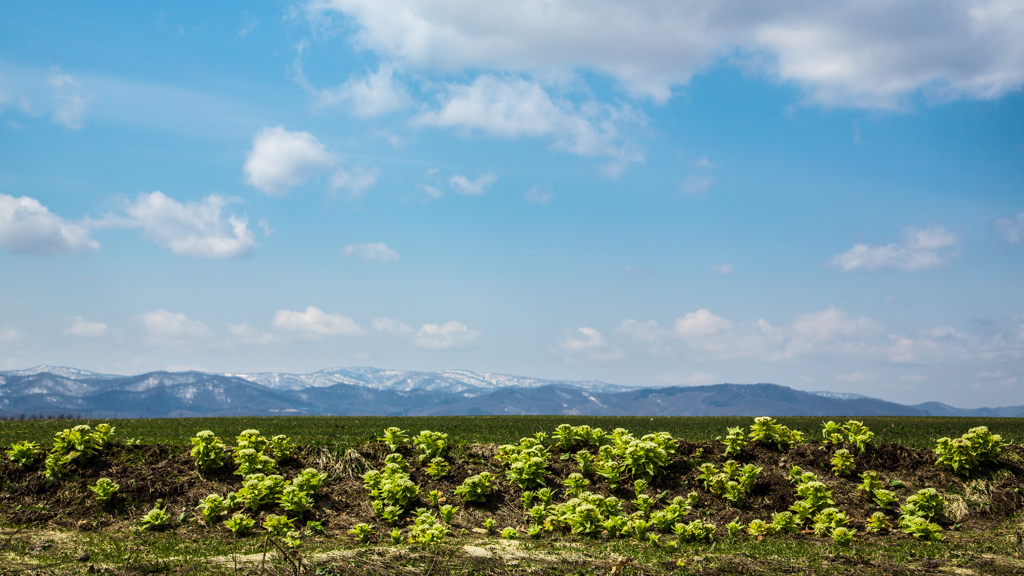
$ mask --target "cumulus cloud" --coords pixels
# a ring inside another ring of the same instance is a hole
[[[343,169],[337,169],[331,178],[330,185],[331,190],[346,190],[351,198],[358,198],[362,197],[366,190],[375,185],[381,173],[380,169],[376,167],[366,169],[356,167],[351,172]]]
[[[55,74],[48,79],[48,84],[54,88],[54,111],[52,117],[53,122],[70,129],[76,130],[82,128],[82,121],[86,111],[86,100],[81,96],[78,82],[68,74]]]
[[[196,342],[208,339],[212,336],[212,332],[207,325],[200,321],[191,320],[184,313],[172,313],[162,309],[156,311],[143,313],[140,318],[147,332],[147,340],[151,344],[172,348],[187,350],[193,349]]]
[[[412,341],[415,346],[430,350],[442,350],[466,345],[477,339],[481,335],[478,331],[470,329],[465,325],[456,321],[450,321],[440,325],[434,324],[424,324],[416,333]]]
[[[75,316],[73,325],[65,330],[65,334],[83,337],[97,337],[105,335],[108,331],[108,327],[105,323],[99,322],[88,322],[81,316]]]
[[[360,117],[374,117],[406,108],[410,105],[411,100],[404,88],[394,77],[395,67],[382,63],[376,72],[372,72],[361,78],[353,78],[337,87],[320,91],[317,95],[317,105],[323,107],[332,107],[346,104],[351,107],[353,115]]]
[[[350,318],[339,314],[327,314],[318,308],[310,306],[303,312],[299,312],[287,310],[280,310],[275,313],[272,323],[277,328],[302,334],[313,339],[318,339],[328,336],[336,336],[340,335],[351,336],[366,334],[366,330]]]
[[[459,193],[469,195],[482,195],[485,189],[496,181],[497,177],[491,171],[478,176],[475,180],[469,180],[466,176],[460,175],[454,175],[449,178],[449,184]]]
[[[205,258],[231,258],[248,256],[257,245],[253,232],[249,230],[247,218],[231,214],[226,217],[222,216],[223,208],[232,200],[216,194],[207,197],[198,202],[179,202],[158,191],[139,194],[135,201],[123,206],[124,215],[110,215],[103,219],[89,221],[90,225],[96,227],[117,227],[141,229],[144,237],[178,255]]]
[[[246,183],[272,196],[284,194],[288,188],[302,184],[312,178],[332,170],[335,165],[335,157],[311,133],[303,131],[289,132],[281,126],[262,128],[255,138],[252,147],[248,153],[244,169],[246,176]]]
[[[616,330],[628,335],[635,339],[648,342],[652,342],[657,340],[664,335],[665,332],[658,322],[651,320],[644,322],[640,322],[634,319],[628,319],[621,324]]]
[[[1008,244],[1018,244],[1024,241],[1024,213],[1021,213],[1011,218],[1003,218],[995,220],[995,228],[998,235],[1002,240]]]
[[[910,272],[944,267],[959,255],[959,238],[941,227],[935,226],[922,230],[909,226],[905,231],[905,240],[900,244],[890,244],[883,246],[856,245],[848,251],[835,257],[829,262],[829,266],[838,266],[842,271],[847,272],[860,269],[869,271],[892,270],[904,272]]]
[[[280,342],[281,338],[277,335],[267,331],[255,328],[245,323],[240,324],[227,324],[228,333],[238,342],[244,344],[249,344],[266,345]]]
[[[621,142],[620,129],[627,124],[641,125],[647,120],[640,112],[627,105],[613,106],[590,102],[577,106],[565,99],[553,99],[543,87],[537,83],[517,78],[501,78],[485,73],[469,85],[448,84],[439,109],[423,113],[413,119],[413,125],[456,128],[481,131],[489,135],[507,138],[528,137],[545,137],[554,139],[554,147],[587,157],[610,157],[620,162],[643,162],[643,155]]]
[[[555,0],[545,3],[541,18],[533,1],[506,2],[483,9],[469,0],[310,0],[306,10],[314,20],[342,14],[356,24],[355,43],[411,68],[444,72],[493,69],[529,73],[590,70],[614,77],[628,93],[663,102],[672,95],[674,85],[684,85],[696,74],[721,61],[734,62],[772,78],[802,86],[809,99],[823,104],[877,108],[899,108],[907,95],[922,91],[935,98],[995,98],[1024,85],[1024,11],[1017,3],[1000,0],[971,0],[938,3],[926,0],[894,0],[886,2],[839,1],[812,5],[794,0],[766,4],[752,0],[731,2],[654,0],[641,6],[622,0]]]
[[[566,335],[565,339],[559,340],[557,351],[564,353],[569,357],[579,356],[596,361],[619,360],[625,357],[625,351],[611,347],[603,335],[597,329],[586,327],[580,327]]]
[[[377,243],[359,244],[350,244],[346,246],[342,253],[345,257],[356,256],[364,260],[378,262],[382,263],[399,260],[399,254],[382,242]]]
[[[397,320],[383,317],[373,318],[372,325],[374,331],[387,333],[395,335],[405,335],[413,333],[414,329],[404,323]]]
[[[34,254],[41,255],[64,254],[78,254],[97,250],[101,247],[98,242],[89,237],[89,230],[82,225],[68,221],[52,213],[37,200],[29,197],[15,197],[0,193],[0,246],[13,254]]]

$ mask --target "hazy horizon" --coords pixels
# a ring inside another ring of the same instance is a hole
[[[1024,11],[981,0],[939,4],[910,0],[822,5],[701,2],[592,2],[504,3],[304,0],[228,6],[191,2],[154,5],[39,2],[6,7],[0,40],[0,371],[48,365],[119,374],[196,369],[216,373],[309,372],[346,365],[421,371],[459,370],[639,386],[769,382],[803,390],[854,393],[905,404],[937,401],[964,408],[1024,405]]]

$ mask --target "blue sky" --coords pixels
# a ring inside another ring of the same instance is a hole
[[[30,3],[5,7],[0,38],[0,370],[51,364],[122,374],[167,369],[309,372],[337,365],[426,370],[459,369],[639,385],[773,382],[803,389],[860,393],[901,402],[936,400],[967,407],[1024,402],[1024,5],[996,0],[802,3],[572,1],[480,3],[400,0],[317,0],[210,7],[207,3]]]

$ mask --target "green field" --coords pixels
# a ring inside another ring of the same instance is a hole
[[[636,434],[664,431],[688,441],[708,441],[722,435],[728,426],[747,426],[753,419],[749,417],[652,417],[527,416],[363,417],[332,416],[296,416],[292,417],[234,417],[212,418],[105,420],[116,426],[120,439],[135,438],[147,444],[158,443],[183,447],[190,446],[189,439],[199,430],[210,430],[224,438],[232,437],[241,429],[256,428],[266,435],[287,434],[297,443],[346,449],[378,437],[381,430],[393,425],[413,432],[426,429],[445,432],[459,443],[511,443],[540,431],[552,431],[561,423],[601,427],[608,431],[621,426]],[[921,417],[858,417],[875,433],[877,442],[892,442],[916,449],[932,448],[937,437],[958,436],[973,427],[984,425],[1013,443],[1024,441],[1024,419]],[[44,420],[0,421],[0,447],[22,440],[49,443],[56,432],[79,423],[94,424],[102,421]],[[819,437],[822,421],[842,418],[802,417],[779,417],[778,422],[806,433],[809,440]]]

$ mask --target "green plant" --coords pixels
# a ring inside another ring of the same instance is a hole
[[[539,524],[534,524],[527,527],[527,533],[531,538],[535,538],[539,537],[543,530],[543,526]]]
[[[158,502],[156,506],[144,515],[140,521],[142,528],[146,530],[159,530],[167,527],[170,523],[170,518],[162,506],[162,502]]]
[[[442,518],[446,524],[451,524],[454,517],[454,514],[458,511],[458,507],[451,505],[445,505],[439,506],[439,511]]]
[[[700,519],[696,519],[687,524],[680,523],[674,524],[673,531],[678,537],[678,542],[694,542],[707,541],[711,540],[716,529],[714,524],[704,522]]]
[[[276,462],[271,458],[253,448],[236,449],[233,455],[234,462],[237,467],[235,473],[236,475],[247,476],[258,473],[269,474],[273,473],[276,469]]]
[[[401,528],[394,528],[389,534],[392,544],[395,545],[401,544],[402,540],[402,532]]]
[[[778,534],[786,534],[798,531],[801,525],[797,522],[797,518],[791,511],[782,511],[784,512],[773,513],[771,525],[771,532]]]
[[[846,476],[853,472],[855,468],[855,463],[852,455],[847,449],[839,449],[834,454],[830,462],[832,466],[833,474],[837,476]]]
[[[285,435],[274,435],[269,441],[269,447],[273,454],[273,458],[279,462],[290,458],[293,454],[296,448],[290,438]]]
[[[740,533],[744,528],[743,524],[739,522],[739,517],[736,517],[733,521],[727,523],[725,527],[730,538],[734,539],[738,538]]]
[[[753,519],[747,526],[747,533],[752,536],[757,537],[761,537],[767,534],[771,531],[771,526],[763,520],[757,519]]]
[[[431,490],[428,494],[428,499],[433,507],[438,507],[441,496],[441,493],[437,490]]]
[[[226,447],[222,440],[211,431],[205,430],[197,433],[195,437],[191,438],[192,448],[189,454],[194,458],[196,466],[199,470],[204,471],[218,469],[223,466]]]
[[[236,438],[235,446],[234,450],[236,451],[247,449],[251,449],[262,455],[266,451],[269,442],[265,437],[261,435],[259,431],[254,429],[245,429]]]
[[[88,488],[95,493],[97,501],[101,506],[106,504],[118,490],[120,486],[107,478],[101,478],[93,485]]]
[[[234,495],[244,508],[255,511],[261,506],[275,501],[282,493],[287,483],[281,475],[267,475],[259,473],[246,476],[243,480],[242,488]]]
[[[763,444],[776,445],[780,451],[786,451],[793,445],[803,441],[803,434],[798,431],[792,430],[785,426],[777,423],[774,418],[766,417],[758,417],[752,426],[749,435],[751,441]]]
[[[615,491],[622,480],[625,472],[625,465],[614,460],[599,460],[595,466],[595,473],[599,476],[609,485],[609,489]]]
[[[742,502],[753,487],[762,468],[749,464],[740,467],[736,461],[728,460],[719,469],[712,463],[704,463],[698,468],[701,474],[697,477],[702,480],[706,489],[710,492],[737,504]]]
[[[384,457],[384,468],[389,469],[394,469],[401,472],[408,472],[409,466],[404,457],[404,456],[398,453],[391,453]]]
[[[584,488],[591,483],[579,473],[572,473],[562,482],[566,489],[566,494],[570,497],[577,496],[583,492]]]
[[[268,514],[262,523],[263,528],[272,536],[276,538],[284,538],[295,528],[292,520],[283,515]]]
[[[863,482],[855,489],[864,494],[866,497],[871,498],[876,490],[881,488],[882,484],[880,476],[877,472],[871,471],[867,471],[859,475]]]
[[[646,517],[649,513],[650,509],[656,505],[657,501],[646,494],[641,494],[631,503],[633,508]]]
[[[657,525],[659,529],[666,530],[678,522],[691,511],[691,507],[685,498],[677,496],[663,509],[655,512],[651,515],[651,521]]]
[[[211,494],[201,500],[199,504],[196,508],[207,523],[212,524],[220,514],[228,510],[228,506],[224,499],[217,494]]]
[[[844,431],[846,432],[849,443],[857,446],[858,450],[862,452],[867,451],[873,441],[875,435],[860,421],[850,420],[844,426]]]
[[[925,518],[913,516],[908,516],[904,515],[900,519],[899,523],[904,532],[920,539],[931,540],[942,540],[941,527],[937,524],[930,522]]]
[[[547,471],[549,452],[539,441],[533,438],[522,438],[519,445],[506,445],[500,446],[496,458],[507,466],[507,476],[509,480],[518,484],[524,490],[545,485],[544,475]]]
[[[447,447],[447,442],[448,436],[446,433],[423,430],[420,434],[413,438],[413,442],[420,451],[419,461],[424,462],[428,462],[434,458],[443,457]]]
[[[514,539],[518,536],[518,532],[515,528],[511,527],[506,527],[502,529],[500,534],[502,539]]]
[[[836,528],[845,527],[849,521],[849,516],[845,513],[834,507],[830,507],[822,510],[813,517],[814,524],[813,528],[816,535],[821,536],[830,536]]]
[[[747,443],[744,429],[741,427],[727,427],[727,434],[723,442],[726,447],[724,454],[728,456],[740,453]]]
[[[368,543],[375,530],[375,526],[369,525],[364,523],[360,523],[353,526],[348,532],[350,534],[356,537],[356,538],[360,543],[364,544]]]
[[[891,524],[883,512],[874,512],[868,519],[866,523],[868,531],[874,533],[885,533],[891,529]]]
[[[300,516],[307,511],[313,506],[313,501],[309,493],[294,485],[289,485],[284,487],[277,499],[279,506],[288,513]]]
[[[438,522],[436,516],[432,513],[425,510],[419,510],[414,520],[408,539],[410,543],[425,545],[431,545],[440,543],[448,532],[448,528],[444,523]]]
[[[308,531],[312,533],[314,532],[317,533],[324,534],[325,530],[321,522],[312,520],[306,522],[305,526]]]
[[[911,516],[923,518],[927,520],[931,520],[936,517],[940,516],[944,513],[946,502],[938,492],[933,488],[925,488],[912,495],[907,498],[906,502],[902,507],[902,512],[904,516]]]
[[[493,491],[494,478],[490,473],[482,472],[482,473],[466,478],[461,485],[456,488],[455,493],[465,502],[481,502],[485,501],[487,495]]]
[[[641,518],[632,518],[627,525],[627,530],[631,529],[633,531],[634,535],[637,540],[643,540],[646,536],[648,531],[651,526],[650,522]]]
[[[844,440],[843,430],[841,425],[833,421],[823,422],[823,429],[822,434],[826,443],[838,444],[842,444]]]
[[[936,462],[938,466],[947,468],[958,474],[966,475],[979,466],[996,461],[1005,445],[1000,435],[990,433],[987,427],[982,426],[971,429],[959,438],[951,439],[947,437],[939,438],[935,450],[938,457]]]
[[[9,460],[17,462],[19,466],[24,467],[28,466],[41,457],[43,452],[40,448],[38,443],[25,441],[21,441],[11,445],[7,453]]]
[[[582,474],[588,476],[592,475],[594,472],[594,457],[588,450],[579,450],[574,456]]]
[[[390,427],[385,429],[383,435],[379,440],[387,444],[392,452],[396,451],[401,447],[409,444],[410,441],[407,435],[407,431],[396,427]]]
[[[889,507],[898,502],[897,498],[891,491],[883,489],[878,489],[873,492],[872,497],[873,501],[880,507],[884,509]]]
[[[852,542],[853,542],[856,531],[845,527],[837,527],[832,532],[833,542],[837,545],[843,547],[849,547]]]
[[[450,471],[451,467],[443,458],[438,457],[430,460],[430,462],[426,468],[426,472],[432,479],[437,480],[447,475]]]
[[[326,478],[328,474],[319,472],[313,468],[306,468],[299,473],[292,481],[292,485],[304,492],[311,494],[315,493]]]
[[[540,489],[536,491],[536,497],[546,506],[550,505],[553,499],[554,495],[554,491],[550,488],[545,487]]]
[[[241,513],[237,513],[223,523],[233,534],[237,536],[245,533],[252,529],[255,524],[255,520]]]
[[[496,521],[491,517],[487,517],[484,522],[484,526],[485,530],[489,533],[493,533],[496,528]]]
[[[660,432],[658,433],[645,435],[638,440],[632,440],[627,443],[622,451],[622,462],[634,477],[641,478],[649,482],[669,463],[671,455],[675,453],[675,440],[668,433]]]

